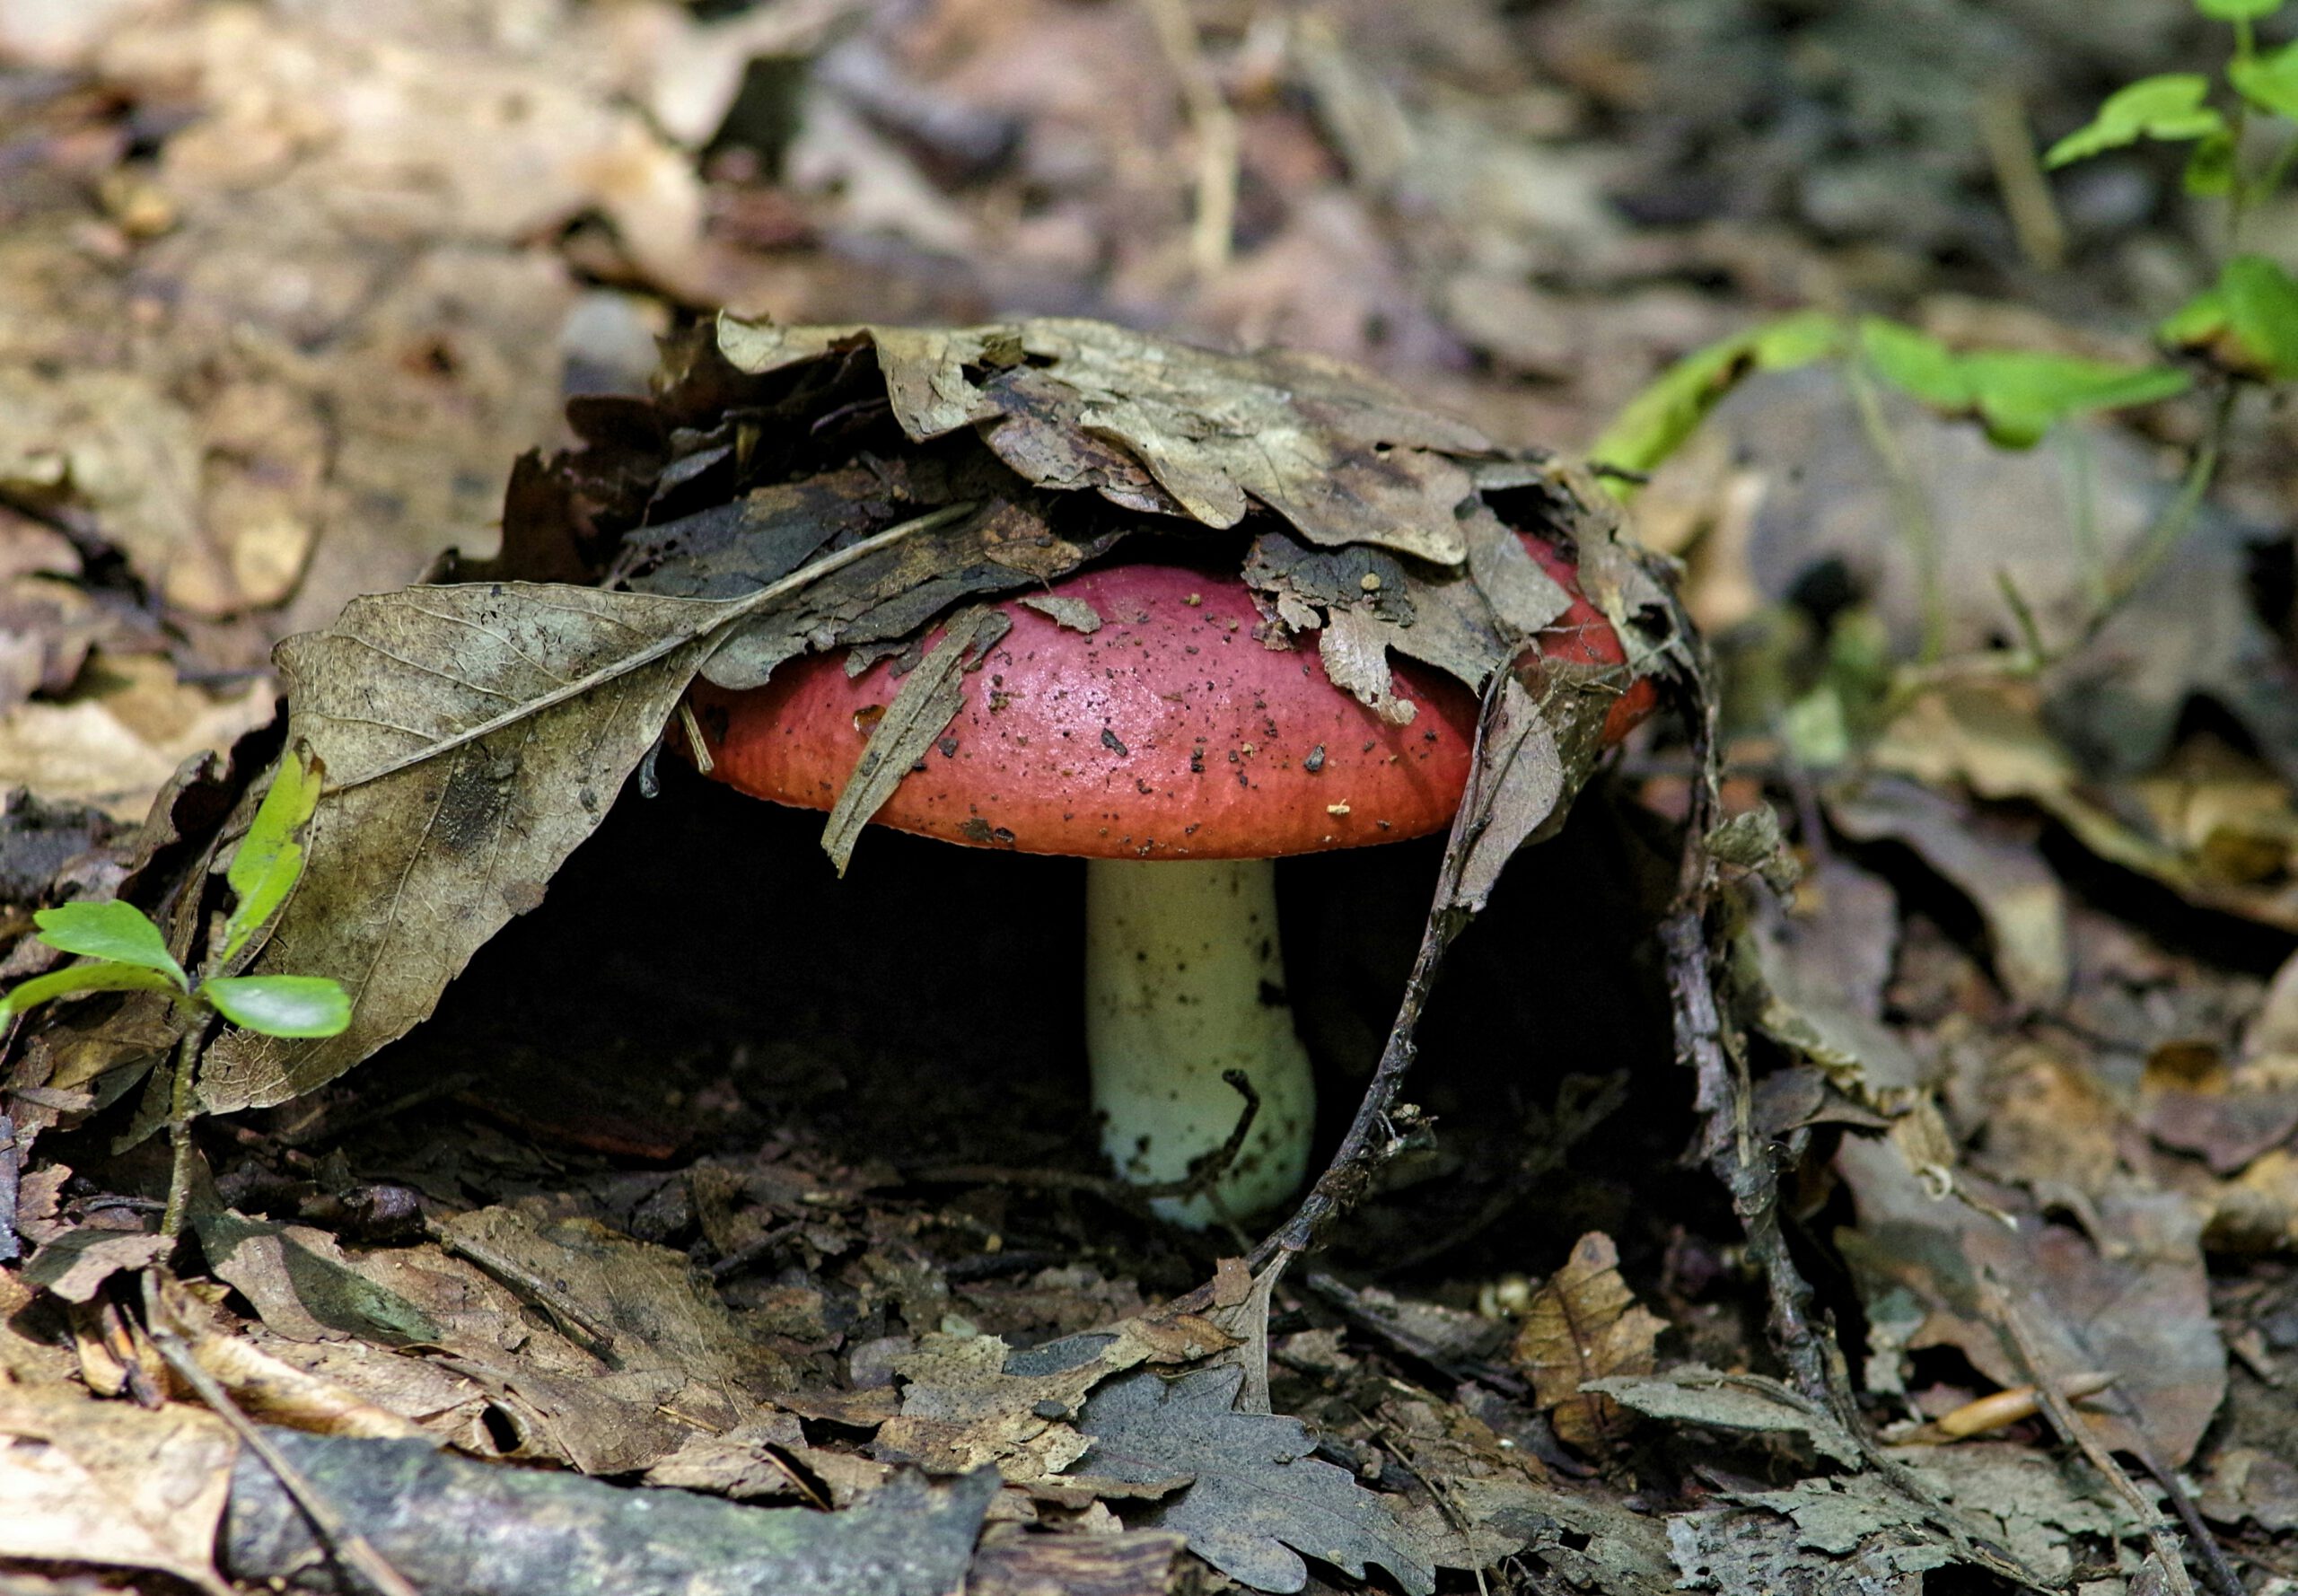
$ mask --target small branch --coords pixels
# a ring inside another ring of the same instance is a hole
[[[2044,270],[2056,270],[2064,263],[2067,236],[2044,171],[2037,156],[2024,104],[2016,89],[2001,84],[1978,97],[1978,127],[2022,253],[2030,265]]]
[[[1846,360],[1843,368],[1864,435],[1885,470],[1894,520],[1916,564],[1922,629],[1919,659],[1925,666],[1936,662],[1944,653],[1948,623],[1939,536],[1923,491],[1883,412],[1874,384],[1859,358]]]
[[[2032,1329],[1991,1267],[1984,1274],[1980,1284],[1987,1311],[2010,1338],[2046,1413],[2062,1439],[2076,1448],[2143,1525],[2152,1550],[2163,1569],[2171,1596],[2191,1596],[2192,1587],[2182,1552],[2158,1512],[2075,1409]],[[2218,1596],[2241,1596],[2243,1587],[2215,1545],[2188,1503],[2182,1513],[2194,1547]],[[2184,1493],[2167,1477],[2168,1471],[2150,1469],[2165,1486],[2174,1504],[2184,1503]]]
[[[1927,660],[1898,671],[1884,706],[1886,717],[1895,715],[1923,693],[1961,681],[2033,678],[2091,645],[2177,548],[2190,531],[2220,466],[2242,385],[2230,380],[2219,390],[2209,424],[2174,497],[2151,524],[2128,555],[2092,581],[2096,598],[2074,634],[2054,647],[2038,648],[2028,640],[2011,649],[1987,649],[1952,658]]]

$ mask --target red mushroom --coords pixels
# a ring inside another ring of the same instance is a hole
[[[1087,858],[1087,1044],[1105,1150],[1125,1177],[1145,1184],[1173,1180],[1227,1138],[1240,1109],[1223,1072],[1242,1068],[1260,1098],[1260,1112],[1241,1154],[1205,1195],[1161,1206],[1167,1217],[1193,1225],[1269,1206],[1295,1190],[1305,1171],[1315,1117],[1312,1076],[1285,998],[1272,864],[1276,856],[1416,837],[1450,826],[1469,774],[1478,703],[1452,677],[1399,660],[1392,667],[1396,694],[1419,706],[1408,724],[1393,724],[1329,680],[1316,651],[1270,649],[1254,635],[1263,619],[1242,580],[1170,565],[1127,564],[1085,571],[1055,583],[1051,596],[1090,605],[1097,628],[1062,623],[1020,597],[1003,603],[1013,627],[987,654],[965,706],[873,817],[877,823],[953,842]],[[762,688],[736,693],[697,683],[694,697],[715,777],[751,795],[829,810],[899,681],[883,663],[850,679],[834,655],[789,662]],[[1621,667],[1626,655],[1611,626],[1581,593],[1570,562],[1529,536],[1524,544],[1566,591],[1573,605],[1536,643],[1545,658]],[[1650,681],[1635,680],[1610,708],[1603,738],[1616,742],[1655,702]],[[1092,624],[1083,611],[1061,606],[1066,619]]]

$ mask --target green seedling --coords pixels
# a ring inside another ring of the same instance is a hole
[[[305,976],[243,976],[229,974],[282,908],[303,872],[303,850],[298,838],[315,807],[321,782],[318,761],[292,756],[285,759],[226,871],[235,903],[200,977],[193,978],[170,951],[162,931],[143,911],[125,902],[75,902],[39,911],[34,916],[39,942],[60,951],[85,956],[84,961],[29,979],[0,997],[0,1024],[34,1004],[78,993],[131,990],[160,991],[191,1011],[212,1011],[234,1024],[277,1038],[315,1038],[337,1035],[349,1024],[350,1003],[341,985],[331,978]]]
[[[2224,258],[2214,282],[2155,328],[2166,358],[2144,364],[2109,363],[2040,351],[1957,348],[1901,322],[1804,310],[1741,332],[1680,359],[1627,405],[1588,452],[1621,498],[1685,443],[1728,393],[1749,376],[1827,362],[1841,366],[1869,440],[1890,476],[1894,508],[1924,585],[1925,636],[1922,655],[1911,667],[1882,671],[1883,695],[1864,716],[1832,680],[1796,702],[1785,732],[1805,758],[1828,761],[1848,756],[1912,694],[1934,682],[1978,672],[2032,676],[2092,638],[2178,547],[2215,478],[2238,402],[2250,390],[2298,381],[2298,278],[2286,264],[2242,248],[2244,223],[2298,171],[2298,42],[2260,50],[2253,24],[2282,9],[2285,0],[2192,0],[2198,13],[2231,27],[2233,45],[2219,78],[2193,71],[2151,75],[2109,94],[2088,123],[2055,143],[2040,160],[2052,170],[2145,142],[2189,145],[2183,182],[2193,195],[2223,198]],[[1980,658],[1941,659],[1946,627],[1937,539],[1878,394],[1893,390],[1947,417],[1975,422],[1997,448],[2028,450],[2072,417],[2158,403],[2199,386],[2209,391],[2210,417],[2178,491],[2124,557],[2092,578],[2091,609],[2067,639],[2047,646],[2024,601],[2004,573],[1997,579],[2021,638]]]
[[[70,903],[35,914],[38,940],[84,961],[26,980],[0,998],[0,1026],[35,1004],[74,995],[107,991],[148,991],[162,994],[175,1004],[184,1025],[171,1084],[171,1125],[176,1154],[162,1233],[176,1234],[182,1222],[196,1156],[188,1129],[193,1114],[192,1086],[199,1051],[217,1018],[268,1036],[294,1039],[333,1037],[346,1029],[351,1019],[351,1000],[339,982],[325,977],[290,975],[246,976],[237,973],[251,961],[301,879],[304,864],[303,837],[316,808],[322,785],[323,766],[300,743],[281,759],[273,780],[225,870],[233,906],[212,938],[196,978],[172,953],[160,927],[136,907],[121,901]]]

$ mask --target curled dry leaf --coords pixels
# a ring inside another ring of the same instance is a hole
[[[1523,1318],[1513,1349],[1513,1359],[1531,1374],[1540,1406],[1548,1411],[1558,1436],[1586,1451],[1603,1450],[1624,1434],[1627,1423],[1613,1398],[1583,1388],[1591,1380],[1650,1374],[1656,1365],[1656,1339],[1666,1323],[1637,1303],[1618,1272],[1617,1247],[1607,1234],[1592,1232],[1576,1241],[1570,1259],[1535,1294]]]
[[[919,442],[983,423],[988,445],[1024,478],[1046,487],[1092,487],[1128,509],[1184,514],[1214,528],[1237,525],[1255,501],[1274,510],[1312,543],[1374,543],[1451,566],[1466,557],[1453,510],[1472,493],[1460,457],[1495,452],[1476,429],[1430,412],[1358,369],[1311,355],[1274,351],[1244,357],[1192,349],[1094,321],[1051,319],[944,331],[876,327],[784,328],[729,319],[721,322],[720,348],[739,369],[758,374],[837,351],[874,346],[896,416],[908,437]]]

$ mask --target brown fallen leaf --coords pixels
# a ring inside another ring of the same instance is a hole
[[[131,1404],[97,1401],[66,1385],[0,1385],[0,1558],[164,1572],[215,1596],[226,1596],[231,1589],[214,1571],[213,1550],[238,1446],[222,1422],[197,1408],[172,1404],[154,1413]]]
[[[1514,1343],[1513,1360],[1531,1375],[1540,1407],[1548,1411],[1557,1436],[1585,1451],[1606,1450],[1624,1434],[1628,1422],[1612,1398],[1582,1389],[1586,1382],[1601,1378],[1650,1374],[1656,1367],[1656,1338],[1668,1325],[1637,1302],[1618,1272],[1616,1244],[1603,1232],[1589,1232],[1575,1243],[1570,1259],[1533,1294]]]
[[[1142,1365],[1190,1362],[1226,1348],[1232,1339],[1209,1320],[1182,1314],[1170,1319],[1142,1318],[1026,1349],[1011,1349],[999,1337],[930,1335],[893,1366],[908,1381],[899,1415],[879,1428],[879,1445],[939,1472],[995,1464],[1009,1483],[1027,1483],[1062,1471],[1085,1455],[1090,1443],[1072,1425],[1093,1389],[1110,1377]]]
[[[2184,1195],[2148,1188],[2127,1177],[2109,1179],[2092,1198],[2087,1222],[2093,1234],[2044,1217],[2036,1200],[2022,1192],[1936,1165],[1918,1174],[1897,1138],[1851,1137],[1844,1141],[1835,1162],[1856,1199],[1860,1223],[1836,1235],[1870,1304],[1897,1292],[1910,1295],[1921,1318],[1900,1342],[1907,1348],[1955,1346],[1987,1377],[2005,1388],[2025,1383],[2038,1372],[2057,1381],[2087,1370],[2112,1372],[2117,1381],[2092,1417],[2101,1440],[2114,1450],[2148,1449],[2173,1467],[2191,1457],[2227,1389],[2226,1353],[2212,1311],[2200,1241],[2205,1211]],[[2003,1282],[2051,1364],[2033,1372],[1987,1309],[1984,1284],[1989,1272]]]

